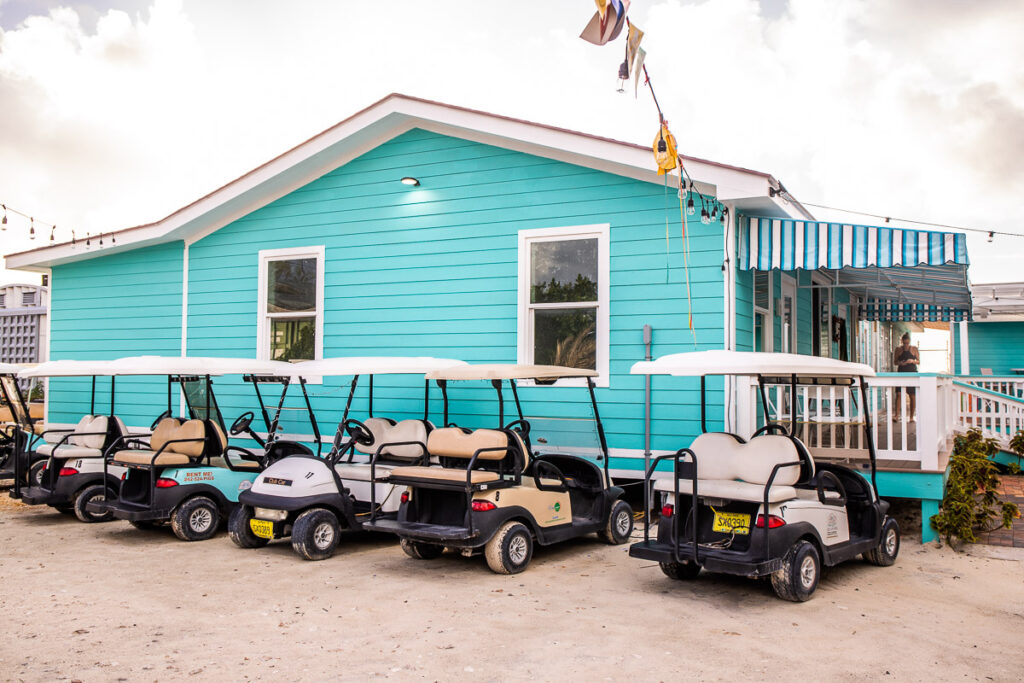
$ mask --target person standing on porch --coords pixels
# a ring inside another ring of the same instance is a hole
[[[919,349],[911,344],[910,332],[905,332],[901,338],[901,344],[895,349],[893,361],[897,368],[897,372],[918,372],[918,365],[920,361]],[[911,387],[906,390],[909,397],[910,408],[909,413],[911,422],[915,421],[916,411],[916,389]],[[899,415],[902,404],[902,390],[896,389],[896,409],[893,416],[894,422],[899,420]]]

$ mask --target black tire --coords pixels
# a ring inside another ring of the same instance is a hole
[[[130,525],[139,530],[153,530],[158,528],[163,525],[163,522],[151,520],[136,520],[134,521],[129,521]]]
[[[216,502],[207,496],[196,496],[183,501],[171,514],[170,519],[173,532],[180,539],[188,542],[207,540],[213,537],[217,532],[221,519],[220,511]]]
[[[629,542],[633,529],[633,510],[626,501],[620,499],[613,502],[604,528],[598,532],[599,538],[605,542],[615,546]]]
[[[85,523],[91,523],[106,522],[113,519],[113,513],[109,511],[102,513],[95,513],[89,512],[86,508],[87,503],[94,501],[98,501],[104,499],[105,487],[103,484],[94,484],[85,487],[76,494],[73,500],[73,512],[78,520]],[[112,491],[106,490],[107,496],[112,497],[115,495]]]
[[[240,548],[249,549],[263,547],[269,543],[269,539],[257,536],[251,529],[250,521],[253,517],[253,507],[241,504],[236,506],[229,516],[228,525],[229,538]]]
[[[864,553],[864,558],[870,563],[877,566],[890,566],[894,564],[900,548],[900,529],[895,519],[887,517],[882,526],[880,543],[876,548]]]
[[[783,599],[796,602],[802,602],[810,599],[817,587],[821,572],[821,560],[817,548],[811,543],[805,540],[800,540],[791,547],[783,559],[783,567],[771,575],[772,586],[777,596]]]
[[[341,529],[337,516],[331,511],[321,508],[314,508],[301,513],[293,525],[291,538],[293,549],[303,558],[311,561],[328,559],[333,555],[339,542]]]
[[[678,580],[691,580],[696,579],[701,571],[701,566],[691,561],[685,561],[683,562],[665,562],[659,563],[662,572],[671,579]]]
[[[402,550],[409,556],[415,559],[426,560],[436,559],[442,555],[445,549],[443,545],[414,541],[403,538],[400,542]]]
[[[47,460],[41,460],[32,464],[29,469],[27,483],[31,487],[40,487],[43,482],[43,472],[45,471],[47,464]]]
[[[532,558],[533,544],[532,536],[529,530],[524,524],[514,521],[509,521],[503,525],[485,546],[485,555],[487,563],[491,570],[500,574],[515,574],[524,571]]]

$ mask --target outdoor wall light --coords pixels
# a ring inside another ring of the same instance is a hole
[[[408,177],[402,177],[401,182],[402,184],[410,186],[419,186],[420,184],[419,180],[413,177]]]

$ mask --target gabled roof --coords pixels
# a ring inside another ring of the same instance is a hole
[[[117,237],[117,246],[86,252],[66,242],[6,256],[7,269],[41,270],[50,266],[145,246],[181,240],[191,243],[301,187],[406,131],[417,128],[566,162],[661,185],[663,179],[656,175],[650,147],[399,94],[392,94],[260,166],[160,220],[114,232]],[[812,218],[797,202],[786,203],[773,196],[781,184],[769,174],[692,157],[682,157],[699,191],[716,195],[719,200],[734,202],[739,210],[770,216]]]

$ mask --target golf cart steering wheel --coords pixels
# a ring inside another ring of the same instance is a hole
[[[366,446],[372,446],[375,440],[371,431],[361,422],[355,419],[347,419],[343,424],[345,430],[356,442]]]
[[[525,437],[529,438],[530,426],[529,422],[523,419],[519,419],[509,423],[503,427],[504,430],[515,430],[518,426],[518,431]]]
[[[752,434],[751,439],[752,439],[762,434],[771,434],[773,430],[777,430],[780,434],[785,436],[789,435],[788,429],[783,425],[776,423],[769,423],[758,429]]]
[[[252,411],[248,411],[238,416],[229,429],[230,434],[233,436],[237,436],[250,431],[250,426],[255,417],[254,413]]]
[[[172,416],[171,410],[167,409],[158,416],[155,419],[150,426],[150,431],[155,430],[159,423],[165,419]]]

